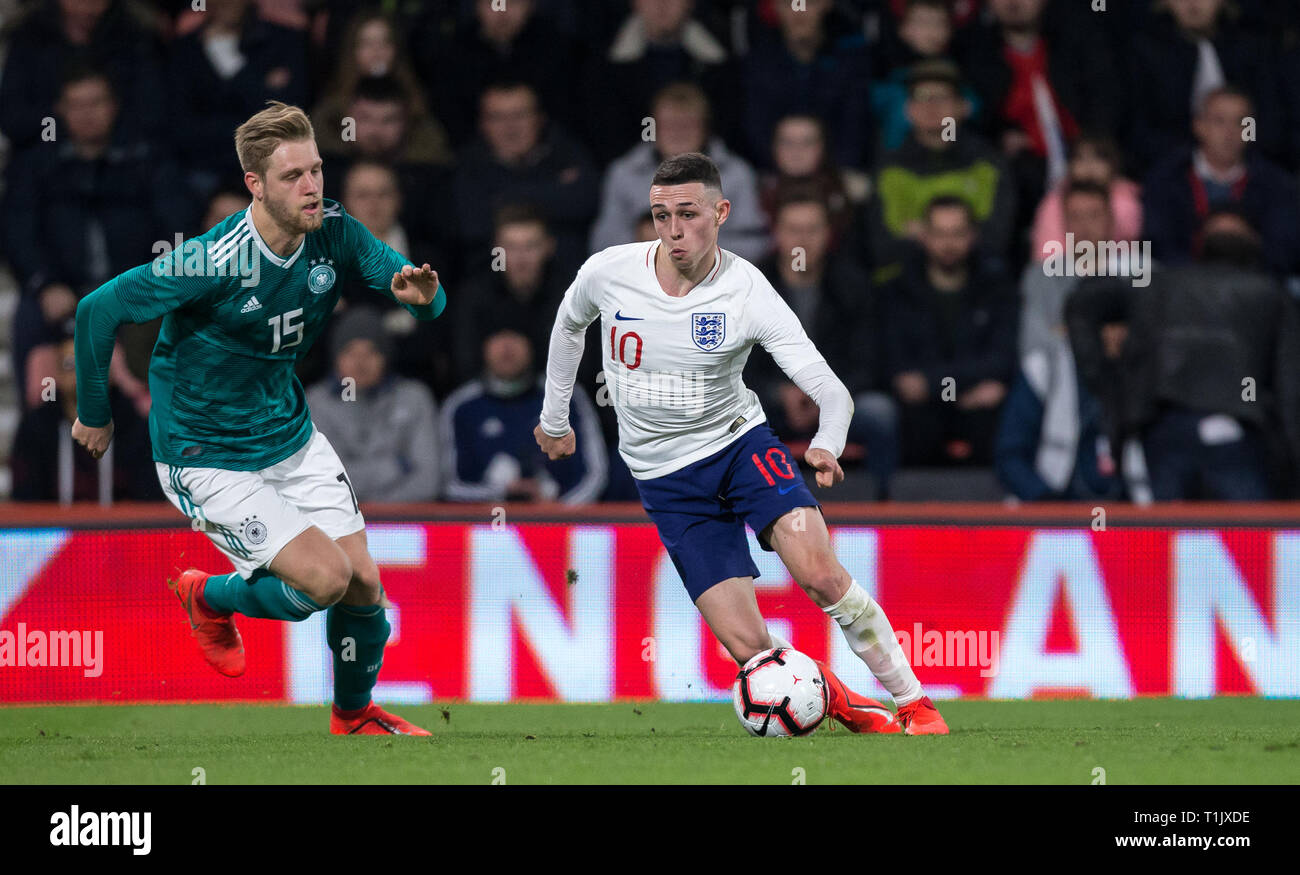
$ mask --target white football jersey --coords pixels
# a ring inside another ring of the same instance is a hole
[[[706,278],[683,297],[672,297],[662,290],[653,267],[659,241],[612,246],[590,257],[579,270],[559,308],[556,327],[572,334],[582,332],[599,317],[601,324],[604,384],[597,387],[597,403],[616,405],[620,453],[636,479],[660,477],[717,452],[766,418],[758,398],[741,380],[753,344],[761,344],[788,376],[823,359],[791,309],[757,268],[729,251],[718,249],[715,266]],[[549,373],[541,424],[547,433],[565,433],[570,393]]]

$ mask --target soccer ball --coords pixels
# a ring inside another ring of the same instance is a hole
[[[764,651],[751,658],[740,671],[733,686],[733,702],[738,718],[751,735],[767,737],[802,736],[811,733],[824,719],[828,711],[828,689],[820,668],[810,657],[793,649],[781,647]]]

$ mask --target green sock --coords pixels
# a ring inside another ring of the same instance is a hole
[[[248,581],[235,573],[211,576],[206,580],[202,593],[202,600],[214,612],[220,614],[239,613],[249,617],[266,618],[290,621],[300,621],[324,609],[305,594],[294,589],[277,577],[260,570]]]
[[[391,629],[381,605],[357,606],[336,604],[326,611],[326,627],[328,644],[333,653],[334,683],[334,705],[341,710],[348,711],[363,708],[370,703],[372,691],[382,664],[384,651]]]

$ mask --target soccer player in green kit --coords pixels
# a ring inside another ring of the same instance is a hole
[[[180,599],[205,659],[225,676],[242,675],[246,660],[233,614],[297,622],[325,610],[328,643],[334,655],[334,700],[330,725],[332,734],[431,734],[380,708],[370,699],[390,631],[378,569],[368,551],[363,519],[343,466],[326,438],[314,428],[294,366],[321,332],[339,297],[339,276],[353,277],[396,300],[419,319],[435,319],[445,307],[446,294],[428,263],[417,268],[323,195],[322,166],[310,121],[298,107],[272,102],[235,130],[235,145],[252,203],[191,242],[109,281],[80,302],[75,321],[78,416],[72,435],[98,459],[113,436],[108,397],[108,370],[117,326],[164,317],[148,374],[153,404],[148,423],[159,477],[166,495],[232,561],[236,573],[217,575],[191,568],[167,583]]]

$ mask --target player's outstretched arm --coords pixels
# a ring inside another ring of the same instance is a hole
[[[543,406],[539,424],[533,431],[538,444],[552,461],[574,455],[577,440],[569,423],[569,413],[574,385],[585,346],[586,328],[599,316],[599,308],[594,299],[587,274],[588,264],[583,264],[558,309],[549,344]]]
[[[72,436],[97,458],[103,453],[113,435],[109,397],[109,374],[118,326],[126,323],[143,324],[208,295],[217,287],[207,275],[192,276],[184,267],[195,240],[178,247],[148,263],[123,272],[83,298],[77,306],[74,337],[78,414]]]
[[[336,205],[329,209],[338,211],[339,227],[343,252],[352,253],[355,268],[363,282],[372,289],[388,296],[402,305],[416,318],[426,320],[437,318],[445,308],[447,300],[445,291],[439,282],[437,274],[426,262],[418,268],[409,263],[408,259],[378,239],[358,220]]]
[[[77,383],[77,418],[72,427],[72,438],[87,449],[94,458],[100,458],[106,450],[113,434],[113,425],[109,400],[109,372],[119,324],[130,321],[115,292],[115,281],[111,281],[80,300],[77,308],[74,340]]]

